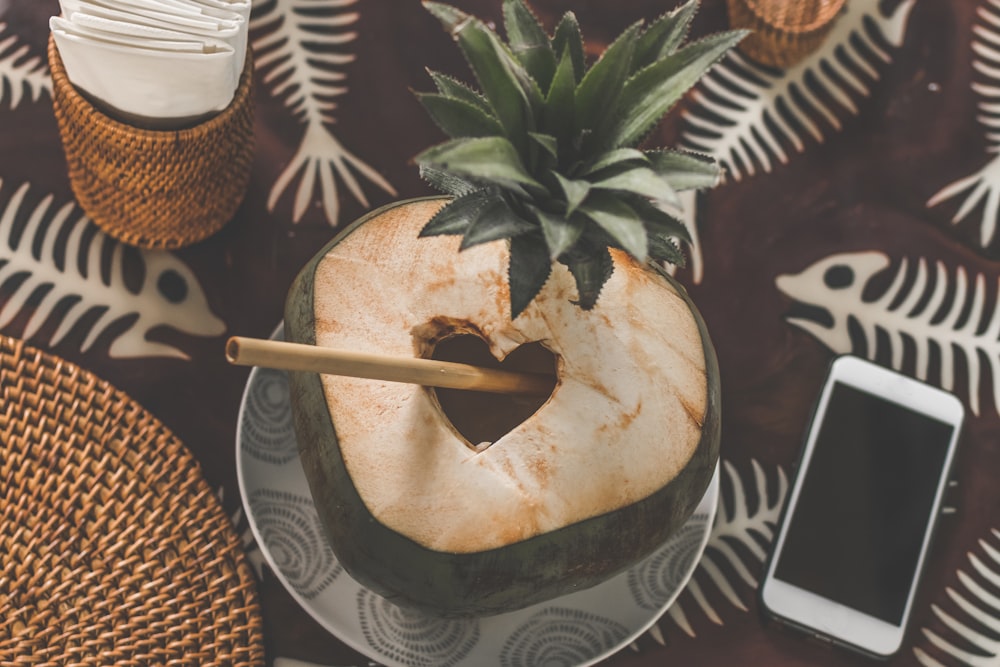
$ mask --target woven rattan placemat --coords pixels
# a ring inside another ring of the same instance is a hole
[[[261,622],[252,575],[233,528],[188,450],[165,427],[121,392],[70,363],[0,335],[0,665],[192,665],[262,665],[264,658]]]

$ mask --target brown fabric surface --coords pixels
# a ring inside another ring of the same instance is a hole
[[[950,282],[961,268],[972,283],[982,274],[984,312],[997,309],[997,246],[993,238],[981,244],[983,202],[952,225],[965,194],[928,207],[928,201],[948,184],[975,173],[993,158],[978,104],[986,99],[971,86],[990,78],[973,67],[973,31],[986,0],[921,0],[910,5],[899,48],[878,35],[871,43],[891,56],[885,63],[868,46],[853,44],[877,76],[854,63],[845,66],[870,92],[848,91],[854,112],[811,78],[811,96],[832,115],[811,111],[821,141],[800,123],[801,152],[789,137],[778,138],[788,164],[771,155],[769,170],[729,181],[699,200],[697,214],[704,273],[698,281],[690,268],[679,273],[706,320],[718,353],[723,380],[723,456],[742,480],[751,514],[772,500],[780,470],[789,476],[820,384],[835,351],[787,320],[798,306],[774,284],[778,276],[798,273],[835,253],[880,252],[891,264],[866,285],[865,298],[877,299],[905,258],[910,287],[922,258],[933,276],[940,261]],[[409,91],[432,88],[424,66],[469,78],[456,47],[416,2],[366,0],[355,5],[357,38],[341,50],[357,57],[342,66],[347,93],[335,97],[325,125],[307,123],[275,91],[266,49],[256,52],[256,156],[246,197],[231,223],[208,241],[172,253],[193,271],[208,306],[230,334],[266,337],[280,320],[285,292],[299,268],[335,233],[330,217],[342,227],[371,208],[399,198],[428,194],[410,158],[442,137]],[[220,332],[193,337],[178,329],[176,320],[149,321],[126,313],[100,325],[91,346],[83,345],[96,313],[81,318],[63,339],[50,343],[68,304],[53,306],[41,287],[0,331],[21,338],[36,308],[55,308],[29,340],[109,380],[161,420],[193,451],[211,485],[223,488],[227,511],[239,509],[233,446],[240,398],[248,371],[226,366]],[[992,531],[1000,526],[998,418],[991,368],[998,356],[995,339],[970,356],[955,355],[955,391],[965,401],[978,394],[979,415],[971,414],[956,470],[957,486],[946,501],[958,511],[943,518],[913,617],[913,631],[893,665],[919,664],[918,650],[944,665],[961,664],[958,653],[934,646],[922,628],[976,655],[1000,652],[1000,642],[980,642],[978,649],[946,626],[934,606],[983,633],[947,592],[949,588],[971,597],[957,572],[974,573],[969,553],[1000,571],[979,544],[999,545]],[[862,662],[851,654],[822,648],[766,626],[758,613],[753,587],[729,566],[723,570],[743,608],[736,605],[702,572],[695,575],[716,620],[687,592],[679,600],[692,636],[672,616],[606,664],[619,667],[665,665],[848,665]],[[10,254],[33,211],[44,210],[46,223],[72,196],[48,92],[32,97],[29,85],[15,106],[8,80],[0,100],[0,213],[27,182],[10,238],[0,238],[0,263]],[[363,665],[368,661],[317,627],[266,570],[259,586],[269,657],[292,657],[328,665]],[[297,180],[268,202],[308,132],[304,145],[317,147],[332,136],[393,186],[395,195],[352,168],[366,203],[338,178],[337,214],[313,191],[296,204]],[[677,4],[671,0],[537,0],[534,5],[549,27],[565,9],[576,10],[591,52],[597,53],[612,35],[639,18],[655,16]],[[26,58],[44,59],[48,16],[59,10],[56,2],[0,2],[0,45],[2,58],[23,44]],[[918,373],[915,338],[922,332],[916,317],[897,342],[883,331],[871,356],[890,365],[895,346],[901,346],[903,372]],[[141,328],[149,340],[181,351],[191,359],[111,354]],[[726,26],[725,1],[705,0],[693,30],[698,35]],[[650,144],[676,144],[691,125],[677,112],[650,138]],[[498,0],[467,0],[456,4],[499,22]],[[21,280],[0,268],[0,309],[17,292]],[[940,384],[942,356],[949,343],[931,345],[928,378]],[[73,295],[71,263],[55,262],[65,268],[52,289]],[[735,546],[752,576],[760,576],[762,564],[736,541]],[[264,20],[282,8],[273,1],[257,3],[255,13]],[[731,509],[735,492],[730,478],[723,479],[723,502]],[[885,17],[901,7],[900,0],[877,3]],[[981,368],[981,383],[970,392],[969,370]],[[756,464],[768,482],[763,490],[753,483]],[[984,615],[997,619],[1000,611],[979,600]],[[132,254],[127,285],[139,285]],[[257,40],[273,26],[261,20],[254,29]],[[861,332],[854,326],[853,351],[861,353]],[[691,98],[677,111],[699,111]],[[788,97],[805,105],[801,89]],[[137,263],[152,267],[150,255]]]

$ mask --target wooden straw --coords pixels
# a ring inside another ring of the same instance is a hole
[[[233,365],[254,366],[293,371],[306,371],[388,381],[410,383],[436,387],[499,393],[548,395],[553,390],[555,376],[537,373],[521,373],[484,368],[461,363],[353,352],[302,344],[231,336],[226,345],[226,358]]]

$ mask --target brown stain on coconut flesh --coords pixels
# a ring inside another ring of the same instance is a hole
[[[442,316],[437,316],[425,323],[411,328],[411,334],[414,344],[414,350],[416,355],[423,358],[428,358],[439,343],[450,338],[461,335],[474,335],[488,343],[487,337],[479,326],[469,320]]]
[[[475,323],[467,319],[436,315],[428,321],[411,329],[412,344],[417,356],[517,371],[537,371],[550,364],[554,378],[558,371],[558,361],[539,341],[525,343],[510,352],[503,363],[496,358],[486,331]],[[515,396],[455,390],[424,388],[436,410],[444,416],[449,428],[476,454],[484,452],[494,443],[535,414],[548,400],[550,396]]]
[[[420,202],[375,219],[350,235],[317,267],[317,321],[346,328],[342,338],[363,348],[378,345],[397,354],[413,351],[426,359],[444,339],[465,333],[493,344],[493,354],[533,339],[550,338],[560,375],[585,405],[550,411],[574,421],[547,425],[549,411],[540,413],[511,435],[513,467],[520,479],[503,478],[501,448],[461,451],[461,440],[441,431],[441,423],[422,414],[423,421],[412,419],[415,407],[426,408],[427,396],[412,389],[339,381],[326,383],[332,419],[342,433],[343,458],[364,502],[389,526],[428,547],[450,551],[471,551],[495,547],[621,507],[662,486],[685,465],[685,453],[698,445],[698,433],[678,433],[676,448],[685,448],[665,457],[655,427],[637,428],[663,418],[667,427],[688,422],[698,401],[689,396],[689,403],[648,399],[638,411],[633,391],[617,397],[610,394],[616,387],[632,388],[628,368],[593,374],[585,361],[601,355],[600,348],[574,348],[580,367],[559,357],[564,341],[590,340],[586,322],[564,328],[565,298],[576,295],[571,275],[557,266],[537,302],[513,323],[509,319],[509,292],[504,281],[509,257],[503,244],[484,244],[459,254],[453,242],[417,238],[420,229],[442,202]],[[613,254],[617,272],[591,324],[602,330],[620,327],[648,354],[697,359],[702,346],[694,318],[678,311],[681,349],[674,352],[657,332],[630,320],[631,287],[640,289],[635,302],[663,304],[668,311],[680,310],[655,293],[651,280]],[[432,452],[411,450],[420,436],[438,438],[428,444],[449,483],[433,483],[414,473]],[[582,447],[587,456],[572,466],[558,455],[568,447]],[[662,365],[652,365],[650,382],[667,390]],[[596,433],[602,424],[615,430],[614,443]],[[619,456],[616,445],[634,448],[634,454]],[[398,262],[387,263],[385,246],[391,247]],[[633,442],[632,431],[655,435]],[[385,280],[372,282],[372,271],[385,273]],[[407,505],[394,503],[406,488]],[[354,318],[356,313],[373,314],[368,318]],[[552,431],[563,435],[553,444]],[[586,408],[591,401],[601,412]],[[390,426],[415,429],[391,431]]]

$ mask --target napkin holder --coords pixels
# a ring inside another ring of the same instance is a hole
[[[731,28],[744,28],[753,31],[738,46],[741,51],[758,62],[773,67],[787,68],[797,63],[820,46],[826,37],[837,15],[843,7],[845,0],[727,0]]]
[[[150,130],[113,119],[88,100],[70,83],[54,40],[50,37],[47,51],[53,86],[53,106],[67,161],[71,187],[81,208],[102,230],[120,241],[143,248],[179,248],[198,242],[217,232],[233,217],[243,199],[249,183],[254,151],[252,77],[252,58],[249,51],[237,91],[230,105],[218,114],[194,126],[177,130]]]

